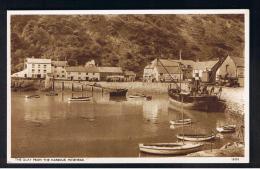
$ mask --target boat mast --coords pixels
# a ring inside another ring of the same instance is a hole
[[[182,100],[181,104],[182,118],[182,133],[183,139],[182,140],[183,146],[184,144],[184,120],[183,107],[183,96],[181,95],[180,94],[181,98],[181,102]]]
[[[182,58],[181,57],[181,51],[182,53],[181,49],[179,54],[180,58],[180,62],[179,65],[180,72],[179,70],[180,76],[180,80],[179,78],[180,84],[180,93],[181,91],[181,62]]]

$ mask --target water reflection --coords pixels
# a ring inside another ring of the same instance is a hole
[[[182,115],[181,111],[168,109],[168,95],[153,95],[152,100],[148,101],[143,98],[111,99],[106,92],[102,97],[102,93],[94,93],[92,100],[87,102],[74,102],[68,103],[68,98],[72,95],[69,91],[57,96],[51,97],[45,96],[45,93],[38,93],[41,97],[37,99],[24,100],[24,96],[29,93],[12,93],[12,152],[26,156],[45,156],[49,157],[51,151],[53,156],[75,156],[102,157],[137,157],[139,152],[138,144],[142,142],[172,142],[177,140],[176,135],[183,130],[175,125],[172,130],[168,121],[173,120],[181,119]],[[209,113],[184,110],[184,118],[191,118],[193,123],[189,126],[185,126],[183,131],[193,133],[207,133],[216,128],[217,123],[229,121],[225,114],[219,113]],[[222,143],[234,138],[224,136]],[[82,92],[75,92],[73,96],[81,96]],[[90,96],[91,92],[83,94]],[[24,147],[22,154],[21,147]]]

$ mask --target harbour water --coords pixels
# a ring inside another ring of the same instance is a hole
[[[167,94],[151,94],[153,99],[149,101],[143,98],[114,99],[110,99],[107,93],[94,93],[92,101],[86,102],[74,102],[68,103],[68,99],[72,94],[68,92],[61,93],[57,96],[47,96],[42,92],[12,92],[11,105],[11,154],[13,158],[22,157],[128,157],[151,156],[140,152],[139,153],[138,144],[148,142],[177,142],[176,134],[183,132],[181,127],[170,127],[169,120],[182,119],[182,113],[178,110],[173,110],[168,108],[168,98]],[[233,123],[228,114],[216,112],[201,112],[184,110],[184,118],[191,118],[193,122],[190,126],[184,126],[184,133],[211,133],[215,131],[216,126]],[[218,134],[219,138],[211,142],[207,142],[205,148],[219,148],[229,142],[237,141],[236,133],[222,135]],[[32,94],[39,94],[41,98],[26,99],[25,96]],[[77,92],[73,96],[90,95],[92,93],[85,93]]]

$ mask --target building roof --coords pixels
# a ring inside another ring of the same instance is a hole
[[[194,66],[196,62],[192,60],[171,60],[175,62],[182,63],[184,65],[189,65],[193,67]]]
[[[99,71],[99,72],[104,73],[123,73],[122,68],[120,67],[98,67]]]
[[[244,57],[238,57],[230,56],[232,60],[233,60],[236,65],[236,66],[243,67],[244,67]]]
[[[51,59],[47,59],[35,58],[28,58],[26,59],[27,63],[31,63],[42,64],[51,64]]]
[[[157,59],[153,60],[151,64],[153,65],[151,66],[163,66],[167,67],[168,65],[168,67],[175,66],[173,67],[178,66],[179,66],[179,63],[173,60],[169,59]]]
[[[67,67],[64,69],[68,72],[84,72],[91,73],[95,73],[99,72],[99,69],[96,67],[89,67],[77,66],[73,66],[71,67]]]
[[[60,67],[65,66],[63,67],[67,66],[67,61],[51,61],[52,65],[55,66]]]
[[[194,69],[199,70],[205,70],[207,68],[208,69],[212,69],[214,65],[216,65],[218,61],[219,60],[216,60],[212,61],[207,61],[199,62],[195,62]]]
[[[170,67],[156,66],[156,68],[158,71],[158,73],[169,74],[167,73],[173,74],[180,73],[180,71],[179,67]]]
[[[136,74],[132,71],[125,71],[124,74],[130,76],[135,76]]]

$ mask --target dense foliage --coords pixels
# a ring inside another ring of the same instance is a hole
[[[86,61],[93,59],[100,65],[107,66],[121,66],[127,70],[132,70],[136,72],[140,75],[145,65],[155,58],[171,58],[175,59],[179,58],[179,51],[182,50],[182,58],[196,60],[196,59],[205,60],[216,58],[227,54],[235,56],[243,57],[244,43],[244,20],[243,15],[77,15],[71,16],[67,15],[53,16],[49,15],[29,16],[17,15],[11,17],[11,53],[12,73],[22,69],[24,58],[33,56],[36,58],[50,58],[56,60],[68,60],[70,65],[84,65]]]

